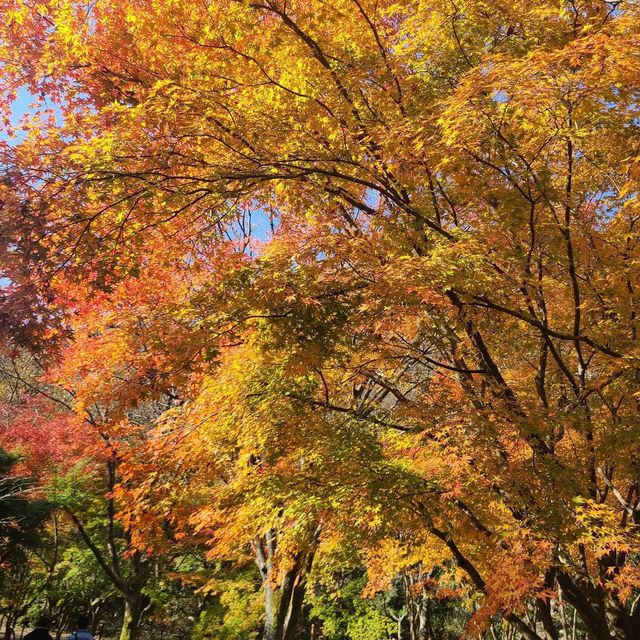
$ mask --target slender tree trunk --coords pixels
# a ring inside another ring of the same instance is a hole
[[[403,634],[403,621],[406,619],[407,615],[406,613],[404,614],[399,614],[397,618],[397,640],[402,640]]]
[[[563,636],[563,640],[569,640],[568,629],[566,614],[565,605],[562,593],[561,587],[558,585],[558,605],[560,610],[561,616],[562,628]]]
[[[418,614],[418,636],[419,640],[428,640],[430,636],[429,611],[429,604],[425,588],[423,590],[422,597],[419,603]]]
[[[5,627],[4,640],[13,640],[14,636],[15,636],[14,632],[14,628],[18,618],[10,614],[8,614],[5,621]]]
[[[408,572],[403,572],[402,577],[402,581],[407,611],[407,617],[409,625],[409,636],[410,640],[418,640],[418,635],[417,616],[415,602],[411,592],[411,580]]]
[[[279,598],[277,592],[270,583],[266,582],[263,587],[265,602],[265,619],[262,640],[277,640],[276,634],[277,632],[277,620],[278,602]]]

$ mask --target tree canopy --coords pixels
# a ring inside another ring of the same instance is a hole
[[[93,511],[82,501],[61,505],[126,604],[124,639],[136,638],[141,617],[149,610],[152,568],[198,552],[202,594],[224,591],[211,565],[224,566],[235,578],[235,637],[293,640],[300,629],[322,628],[362,639],[434,633],[427,616],[466,606],[466,634],[498,633],[497,620],[527,640],[567,639],[567,611],[574,612],[574,629],[594,640],[630,640],[640,635],[640,459],[639,224],[640,138],[640,5],[634,0],[511,1],[457,0],[97,0],[2,0],[0,87],[8,139],[0,143],[3,301],[2,324],[8,362],[31,355],[36,363],[7,404],[46,402],[31,424],[52,418],[85,441],[72,456],[90,459],[107,485],[85,489],[106,509],[108,525],[97,543],[83,523]],[[241,627],[257,606],[244,572],[253,562],[261,585],[260,626]],[[11,102],[26,89],[34,104],[18,125],[11,124]]]

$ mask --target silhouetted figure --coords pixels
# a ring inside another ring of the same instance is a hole
[[[88,631],[89,621],[89,617],[85,615],[80,615],[77,619],[76,631],[69,636],[67,640],[94,640],[94,636]]]
[[[30,632],[24,636],[23,640],[52,640],[52,637],[49,632],[50,625],[50,621],[46,616],[41,616],[38,620],[35,628]]]

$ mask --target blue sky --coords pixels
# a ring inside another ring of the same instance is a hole
[[[30,107],[34,100],[34,96],[25,88],[18,90],[18,96],[12,105],[12,110],[11,121],[12,125],[18,125],[22,117],[29,112]],[[252,234],[257,240],[266,241],[271,237],[271,230],[268,217],[264,211],[259,208],[253,211],[251,218],[252,224]],[[5,129],[0,126],[0,141],[9,141],[9,144],[15,144],[20,141],[22,134],[17,132],[17,138],[10,139]],[[8,284],[5,278],[0,278],[0,288]]]
[[[19,89],[17,100],[12,105],[12,111],[11,122],[13,125],[17,125],[21,117],[27,113],[28,113],[30,104],[33,102],[33,95],[25,89]],[[7,132],[2,128],[0,128],[0,140],[8,140]]]
[[[33,97],[27,90],[23,89],[18,92],[18,98],[12,105],[12,110],[11,123],[14,125],[18,124],[21,117],[28,112]],[[9,286],[10,282],[9,278],[0,277],[0,290]],[[0,127],[0,140],[5,141],[10,140],[4,127]]]

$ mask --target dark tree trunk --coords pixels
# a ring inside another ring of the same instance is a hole
[[[143,613],[147,605],[147,599],[140,593],[125,595],[125,604],[123,620],[119,640],[138,640]]]
[[[11,614],[8,614],[5,620],[5,625],[4,640],[13,640],[14,636],[14,629],[16,621]]]

